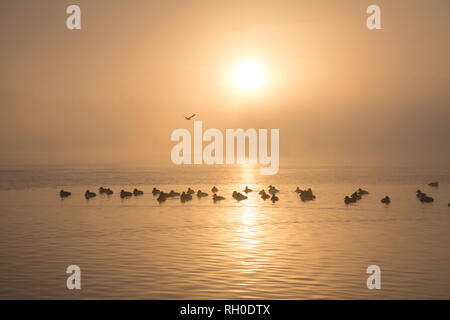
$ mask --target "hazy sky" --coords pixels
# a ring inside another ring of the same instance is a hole
[[[231,0],[203,1],[187,0],[131,1],[115,0],[63,1],[1,0],[0,8],[0,163],[125,162],[150,163],[154,161],[170,164],[171,132],[178,127],[192,129],[192,123],[184,120],[183,115],[197,113],[205,128],[280,128],[281,166],[284,159],[330,163],[346,163],[350,161],[399,161],[450,162],[450,0],[344,1]],[[255,59],[267,70],[268,80],[259,92],[248,94],[236,91],[229,81],[229,71],[242,59]],[[82,30],[66,29],[66,7],[71,4],[81,5]],[[366,8],[372,4],[381,5],[382,30],[368,30],[366,26]]]

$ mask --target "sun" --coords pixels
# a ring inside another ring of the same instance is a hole
[[[241,91],[247,92],[251,92],[259,90],[263,86],[266,81],[267,76],[266,71],[262,65],[258,61],[248,60],[239,62],[231,71],[230,74],[230,78],[231,82],[235,88]]]

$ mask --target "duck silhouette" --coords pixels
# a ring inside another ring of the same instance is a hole
[[[355,203],[357,200],[354,198],[347,196],[345,196],[344,200],[345,204]]]
[[[433,187],[439,187],[439,182],[435,181],[437,182],[432,182],[428,184],[428,186]]]
[[[248,187],[247,185],[246,188],[244,190],[245,193],[249,193],[254,191],[253,190],[249,188]]]
[[[214,202],[222,200],[226,199],[222,196],[218,196],[218,195],[214,193],[213,198]]]
[[[59,194],[61,198],[63,198],[71,196],[71,192],[66,191],[64,190],[60,190],[60,193]]]
[[[381,199],[381,202],[386,204],[390,204],[391,200],[389,196],[385,196],[385,197]]]
[[[161,191],[158,189],[154,187],[152,191],[153,196],[154,195],[156,195],[160,194]]]
[[[88,199],[93,198],[91,197],[96,197],[96,194],[94,192],[90,192],[90,190],[86,190],[85,194],[85,198]]]
[[[207,197],[208,195],[207,193],[203,192],[200,190],[198,190],[197,195],[197,197],[201,198],[202,197]]]
[[[167,195],[166,193],[165,195],[165,193],[161,191],[157,199],[158,202],[161,203],[165,201],[166,201]]]
[[[233,191],[232,197],[239,201],[248,199],[248,197],[244,195],[239,192],[235,191]]]
[[[213,186],[213,189],[212,187],[211,192],[216,193],[220,190],[217,188],[215,187],[217,186]]]
[[[176,192],[173,190],[171,190],[168,195],[170,197],[176,197],[180,196],[180,193]]]
[[[100,187],[99,190],[99,194],[103,194],[112,195],[113,193],[113,191],[109,188]]]
[[[136,196],[143,195],[144,193],[144,192],[135,188],[133,191],[133,195]]]
[[[365,195],[369,194],[369,192],[363,189],[359,188],[357,191],[358,194],[361,195]]]
[[[262,199],[265,200],[269,198],[270,198],[270,194],[269,196],[265,191],[266,190],[262,190],[258,193],[260,194]]]
[[[120,193],[120,197],[123,198],[131,197],[133,194],[130,192],[126,191],[122,189]]]
[[[313,193],[310,187],[306,190],[300,190],[299,195],[301,200],[303,201],[307,201],[314,200],[316,197]]]
[[[269,185],[269,189],[268,190],[269,194],[272,194],[273,195],[279,192],[279,190],[274,187],[275,186]]]
[[[183,202],[184,204],[184,202],[192,200],[192,195],[184,192],[182,192],[182,195],[181,193],[180,198],[181,202]]]
[[[195,191],[189,187],[187,191],[187,194],[195,194]]]
[[[274,203],[278,201],[279,201],[279,199],[274,193],[271,198],[272,203]]]

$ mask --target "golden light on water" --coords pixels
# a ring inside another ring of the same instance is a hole
[[[240,91],[247,92],[253,92],[258,90],[266,83],[267,77],[267,73],[265,69],[258,61],[252,60],[245,60],[240,62],[231,70],[230,75],[230,80],[234,87]]]

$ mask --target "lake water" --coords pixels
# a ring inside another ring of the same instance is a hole
[[[141,167],[129,168],[1,167],[0,173],[0,298],[89,299],[93,298],[184,299],[385,299],[395,298],[418,299],[450,298],[450,168],[395,167],[285,167],[276,176],[261,176],[257,167]],[[227,199],[215,204],[210,197],[182,203],[178,199],[168,200],[160,205],[150,191],[155,186],[167,192],[171,190],[182,191],[190,187],[209,192],[214,184]],[[233,190],[242,190],[246,185],[255,190],[266,189],[271,183],[281,190],[278,204],[262,200],[256,192],[250,193],[248,200],[238,202],[230,197]],[[74,264],[81,268],[81,290],[67,290],[66,285],[66,267]],[[366,285],[368,265],[378,265],[381,269],[381,290],[369,290]],[[359,187],[369,190],[370,194],[354,205],[344,205],[343,198]],[[116,194],[86,200],[83,195],[86,188],[96,192],[99,186],[111,187]],[[297,186],[301,188],[311,187],[317,197],[315,201],[301,202],[294,191]],[[121,200],[118,194],[121,188],[131,190],[135,187],[144,190],[144,196]],[[416,199],[415,192],[418,188],[435,198],[434,203],[422,204]],[[58,193],[61,188],[71,191],[72,197],[60,199]],[[393,200],[389,207],[379,202],[387,194]],[[428,187],[427,182],[440,181],[439,188]]]

